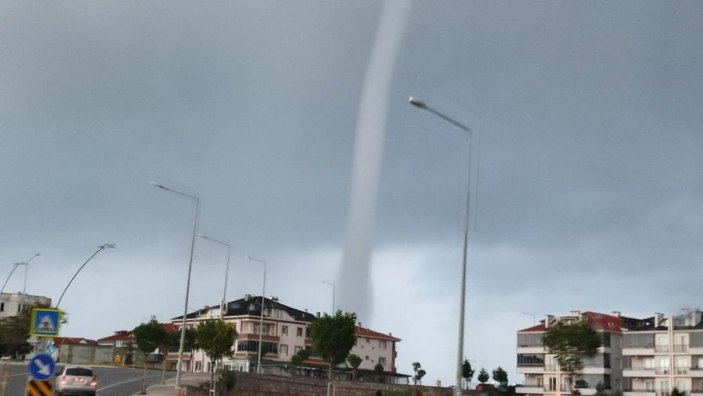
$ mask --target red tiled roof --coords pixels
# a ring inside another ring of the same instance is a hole
[[[584,312],[583,314],[587,319],[590,326],[596,329],[620,333],[622,325],[622,318],[616,316],[605,314],[598,313],[588,311],[590,312]]]
[[[102,343],[112,342],[117,341],[126,341],[131,339],[132,335],[132,331],[122,330],[116,332],[111,336],[105,337],[97,340],[97,342]],[[167,332],[173,332],[178,331],[179,327],[171,323],[163,323],[162,325],[163,329]]]
[[[381,333],[359,326],[355,326],[355,335],[359,337],[363,337],[370,338],[385,340],[398,342],[402,340],[387,334]]]
[[[120,341],[129,340],[131,337],[131,331],[117,331],[111,336],[106,337],[99,339],[98,340],[99,343],[109,342]]]
[[[518,331],[520,332],[541,332],[545,331],[545,327],[544,323],[540,323],[540,324],[524,329]]]
[[[587,319],[589,325],[594,329],[620,333],[622,325],[622,318],[616,316],[587,311],[580,314]],[[544,322],[539,324],[519,331],[520,332],[544,332],[546,329]]]
[[[54,337],[53,340],[55,346],[60,346],[66,344],[66,345],[85,344],[96,345],[97,341],[93,340],[89,340],[84,338],[78,337]]]

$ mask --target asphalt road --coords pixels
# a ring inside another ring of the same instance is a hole
[[[142,386],[143,370],[137,369],[93,366],[93,369],[98,378],[98,396],[130,396],[140,391]],[[26,395],[27,382],[29,375],[27,364],[18,363],[14,363],[9,366],[7,381],[6,392],[0,396],[22,396]],[[146,386],[160,383],[162,375],[161,371],[157,371],[147,370]],[[166,372],[166,379],[175,377],[175,373],[171,372]],[[59,365],[57,371],[61,366]]]

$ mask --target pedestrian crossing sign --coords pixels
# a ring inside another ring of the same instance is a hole
[[[32,309],[30,325],[30,335],[38,337],[55,337],[59,335],[60,320],[61,312],[59,309],[43,308],[36,308]]]

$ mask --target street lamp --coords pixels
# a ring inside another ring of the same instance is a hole
[[[415,97],[409,97],[410,104],[433,114],[468,133],[468,148],[467,153],[469,157],[467,161],[469,170],[467,184],[465,192],[465,216],[461,282],[461,290],[459,320],[458,349],[454,395],[459,396],[462,394],[461,384],[462,376],[463,353],[464,331],[465,303],[467,262],[469,223],[470,191],[470,173],[471,136],[472,132],[470,128],[442,113],[430,107],[423,101]]]
[[[261,374],[261,362],[262,346],[263,324],[264,307],[265,299],[266,272],[267,263],[265,260],[246,255],[245,258],[249,260],[255,261],[264,264],[263,283],[261,301],[260,323],[259,334],[259,338],[257,362],[257,374]]]
[[[224,311],[226,304],[226,297],[228,278],[230,259],[231,245],[227,243],[207,236],[199,233],[199,237],[210,241],[219,244],[226,246],[228,254],[227,255],[226,267],[224,283],[224,289],[220,307],[220,319],[224,318]]]
[[[331,315],[334,315],[335,313],[335,284],[330,282],[324,281],[321,282],[323,283],[332,286],[332,311]]]
[[[41,254],[37,253],[35,255],[30,258],[25,262],[14,263],[14,267],[6,279],[6,280],[0,290],[0,295],[3,292],[5,287],[11,276],[17,268],[17,267],[21,265],[25,265],[26,266],[25,273],[23,290],[23,294],[26,294],[26,286],[27,278],[28,266],[31,261],[36,257],[40,255]]]
[[[67,290],[80,271],[87,265],[90,260],[103,250],[109,248],[114,248],[116,244],[107,244],[107,243],[97,247],[97,250],[83,263],[70,280],[64,289],[55,307],[58,308]]]
[[[169,188],[155,182],[149,182],[152,186],[171,192],[190,199],[194,200],[195,204],[195,215],[189,260],[185,299],[180,338],[177,366],[176,381],[175,388],[180,390],[181,384],[181,373],[183,361],[183,355],[185,342],[186,328],[186,321],[188,310],[188,305],[190,284],[194,249],[197,232],[200,208],[199,198],[197,196],[189,194]]]

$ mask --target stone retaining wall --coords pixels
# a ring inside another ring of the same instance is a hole
[[[327,396],[327,381],[322,379],[303,377],[285,377],[269,375],[259,375],[252,373],[237,373],[235,388],[229,392],[228,396]],[[452,396],[451,389],[445,388],[418,386],[368,383],[356,382],[345,382],[335,381],[334,386],[334,391],[330,393],[335,396],[373,396],[378,389],[384,394],[391,392],[402,392],[414,396],[415,392],[419,390],[421,396]]]

